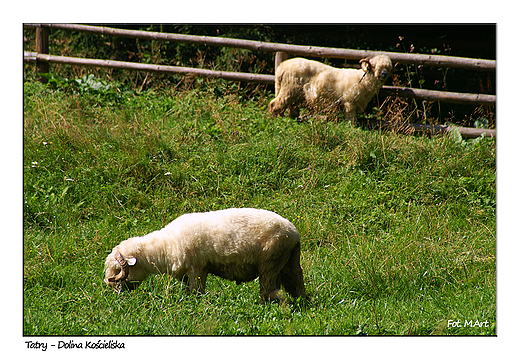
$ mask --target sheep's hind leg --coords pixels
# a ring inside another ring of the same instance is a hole
[[[277,281],[278,273],[275,274],[271,271],[265,271],[260,273],[259,280],[260,285],[261,301],[263,303],[270,301],[276,300],[278,297],[279,286],[277,286]]]
[[[290,250],[279,253],[274,257],[267,259],[261,265],[259,269],[259,278],[261,298],[262,304],[267,301],[280,300],[279,291],[284,280],[281,273],[282,269],[291,258],[291,254]]]
[[[282,88],[277,96],[269,103],[268,107],[268,111],[272,113],[275,116],[283,115],[286,109],[289,108],[290,116],[293,117],[297,117],[299,114],[299,109],[297,105],[298,102],[301,101],[301,96],[298,91],[288,91]]]
[[[285,112],[286,106],[283,101],[280,100],[280,97],[277,97],[271,101],[268,105],[267,109],[273,116],[277,116],[281,115]]]
[[[299,107],[294,104],[293,104],[289,106],[289,117],[294,119],[299,117],[300,111]]]

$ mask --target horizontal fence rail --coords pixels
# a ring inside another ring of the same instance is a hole
[[[274,75],[231,72],[220,71],[183,67],[136,63],[119,61],[96,59],[89,59],[59,56],[29,52],[24,52],[24,61],[34,63],[40,61],[51,63],[56,63],[81,66],[124,69],[162,73],[185,74],[183,75],[191,74],[203,77],[216,78],[221,78],[227,80],[249,82],[253,83],[274,84]],[[388,86],[383,86],[379,93],[384,96],[395,96],[407,98],[415,98],[420,100],[435,101],[439,101],[462,104],[483,105],[494,105],[496,100],[496,95],[490,95],[459,93],[407,88]]]
[[[24,52],[24,57],[25,61],[34,63],[39,61],[72,65],[92,67],[125,69],[161,73],[165,73],[182,74],[186,75],[191,74],[203,77],[220,78],[227,80],[248,82],[270,84],[274,84],[274,75],[269,75],[221,71],[184,67],[136,63],[110,60],[78,58],[35,53],[33,52]]]
[[[282,44],[239,39],[166,33],[120,29],[96,26],[72,24],[28,24],[24,26],[32,26],[93,33],[105,35],[186,43],[239,48],[264,52],[285,52],[293,55],[330,58],[339,58],[353,60],[359,60],[366,57],[381,54],[388,55],[393,62],[399,62],[403,64],[418,64],[441,67],[452,67],[483,71],[496,71],[496,60],[466,58],[440,55],[414,54],[361,50]]]
[[[359,119],[360,123],[371,128],[390,130],[394,131],[398,133],[408,134],[445,135],[453,131],[458,131],[463,138],[477,138],[483,135],[492,137],[496,137],[496,130],[450,126],[442,125],[416,124],[412,123],[396,122],[368,119]]]
[[[406,98],[412,98],[420,100],[433,101],[439,101],[449,103],[469,105],[488,105],[492,106],[496,104],[496,95],[474,94],[466,93],[448,92],[432,90],[418,89],[401,87],[387,86],[383,86],[379,93],[382,95]]]

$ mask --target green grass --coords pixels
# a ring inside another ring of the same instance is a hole
[[[269,97],[245,101],[232,93],[218,94],[209,90],[134,94],[129,92],[84,92],[80,95],[70,90],[53,90],[40,84],[26,83],[24,95],[24,335],[171,335],[175,334],[258,335],[429,335],[494,335],[496,331],[496,195],[495,140],[483,138],[471,141],[441,137],[415,137],[365,130],[344,122],[324,122],[313,120],[301,124],[286,118],[271,118],[265,110]],[[157,230],[183,213],[244,206],[270,209],[294,222],[302,237],[302,267],[311,305],[306,307],[291,299],[285,304],[260,304],[258,281],[239,285],[210,275],[206,292],[203,296],[187,295],[181,284],[167,276],[151,277],[136,290],[119,295],[103,285],[103,261],[113,246],[127,238]],[[448,320],[488,321],[488,327],[448,327]]]

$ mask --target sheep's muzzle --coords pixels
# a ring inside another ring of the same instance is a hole
[[[121,268],[121,272],[117,275],[108,279],[108,282],[111,283],[113,282],[116,290],[121,291],[122,285],[122,284],[126,279],[128,277],[129,271],[129,267],[128,263],[118,251],[116,251],[114,255],[117,262],[120,264]]]

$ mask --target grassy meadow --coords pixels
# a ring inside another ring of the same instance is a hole
[[[24,87],[24,239],[23,330],[25,335],[496,335],[496,144],[494,139],[463,140],[456,137],[405,136],[390,132],[370,131],[346,122],[311,119],[303,124],[288,118],[271,118],[266,111],[269,94],[247,99],[232,91],[215,91],[218,87],[179,92],[172,90],[142,92],[72,89],[27,82]],[[134,291],[118,294],[103,284],[104,259],[113,247],[126,238],[158,230],[181,214],[221,209],[231,207],[254,207],[272,210],[294,222],[302,237],[302,265],[306,287],[313,301],[307,307],[289,297],[286,303],[260,304],[258,281],[239,285],[210,275],[204,296],[186,295],[182,284],[167,276],[152,276]],[[452,326],[459,319],[462,326]]]

